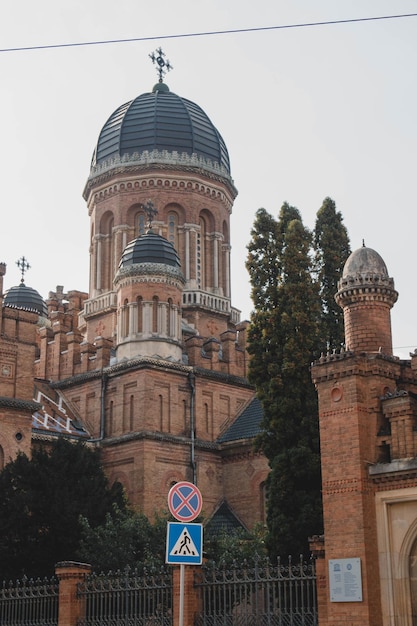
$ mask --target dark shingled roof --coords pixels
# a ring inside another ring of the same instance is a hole
[[[219,132],[203,110],[196,104],[169,91],[167,85],[163,90],[160,84],[150,93],[143,93],[133,100],[122,105],[113,113],[101,130],[93,157],[92,167],[113,158],[153,151],[153,150],[183,153],[190,155],[195,154],[221,166],[230,174],[230,165],[228,152],[224,141]]]
[[[243,525],[230,508],[227,502],[224,500],[205,526],[205,535],[209,537],[218,537],[221,532],[225,532],[229,533],[235,530],[246,530]]]
[[[255,396],[243,410],[233,423],[218,439],[218,443],[228,442],[242,439],[253,438],[259,434],[262,430],[260,425],[263,417],[263,410],[260,402]]]
[[[179,257],[173,245],[165,238],[152,232],[148,232],[132,241],[128,244],[123,252],[119,265],[119,269],[135,264],[150,263],[155,263],[164,264],[179,268],[181,266]]]
[[[5,292],[3,302],[4,306],[11,306],[17,308],[36,312],[43,317],[47,317],[47,307],[44,301],[38,292],[34,289],[25,285],[24,283],[21,283],[17,286],[12,287]]]

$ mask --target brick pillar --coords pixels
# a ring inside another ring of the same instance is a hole
[[[194,626],[195,616],[199,609],[198,592],[197,588],[194,587],[194,575],[197,568],[189,565],[184,565],[184,598],[183,621],[183,626]],[[180,566],[174,567],[173,578],[173,626],[179,626],[180,598]]]
[[[329,591],[328,593],[327,575],[325,555],[324,535],[319,536],[315,535],[309,539],[310,550],[315,560],[316,586],[317,599],[318,621],[320,626],[328,626],[328,613],[327,608]]]
[[[69,561],[58,562],[54,570],[59,582],[59,603],[58,626],[76,626],[78,620],[84,618],[85,608],[85,599],[77,597],[77,584],[84,580],[85,576],[91,572],[91,565]]]

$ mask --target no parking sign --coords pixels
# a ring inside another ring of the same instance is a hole
[[[168,506],[173,517],[182,522],[189,522],[197,518],[201,511],[202,507],[202,496],[197,486],[192,483],[184,481],[182,481],[175,484],[170,490],[168,496]]]

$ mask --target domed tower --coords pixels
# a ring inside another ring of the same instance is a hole
[[[398,294],[394,287],[394,280],[389,277],[387,267],[381,256],[374,250],[364,246],[351,253],[345,264],[341,280],[339,281],[336,302],[343,308],[344,314],[346,349],[353,352],[361,351],[366,352],[382,352],[387,355],[393,355],[390,310],[398,298]]]
[[[153,231],[170,242],[178,252],[185,281],[182,297],[183,316],[203,337],[224,332],[239,321],[239,312],[231,307],[230,280],[230,215],[237,192],[231,179],[229,156],[224,140],[205,112],[195,103],[172,92],[162,80],[163,69],[171,67],[163,60],[163,51],[158,51],[160,79],[153,89],[120,106],[110,117],[101,130],[93,156],[90,174],[84,192],[91,221],[90,276],[89,298],[85,304],[84,313],[87,341],[94,341],[98,328],[103,336],[110,338],[114,334],[117,304],[114,281],[122,254],[129,242],[146,232],[146,204],[151,200],[158,210],[158,219],[153,222]]]
[[[3,305],[37,312],[41,317],[46,318],[48,313],[46,304],[39,293],[34,289],[25,285],[24,278],[25,273],[31,267],[24,256],[16,262],[21,272],[22,277],[19,285],[9,288],[4,294]]]
[[[145,234],[140,236],[128,244],[123,253],[114,282],[117,293],[117,319],[116,350],[117,360],[128,359],[139,356],[158,357],[174,361],[182,361],[181,322],[181,301],[184,278],[180,268],[180,260],[171,242],[150,230]]]

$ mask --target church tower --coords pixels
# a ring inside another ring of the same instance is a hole
[[[92,343],[98,335],[114,341],[116,336],[118,303],[115,282],[120,260],[127,244],[146,233],[147,223],[146,205],[151,202],[157,211],[152,228],[154,233],[167,239],[178,253],[184,280],[181,303],[183,319],[202,337],[219,337],[239,322],[239,312],[231,306],[230,263],[230,215],[237,192],[231,177],[228,151],[222,137],[206,114],[198,105],[171,92],[162,77],[171,67],[159,49],[156,56],[151,54],[158,67],[159,81],[152,90],[119,107],[110,117],[101,130],[93,156],[90,174],[84,191],[91,222],[90,257],[90,287],[82,318],[87,341]]]
[[[169,65],[160,49],[152,57],[158,65],[159,81],[152,90],[120,106],[109,118],[99,133],[84,194],[90,217],[90,269],[88,294],[72,291],[65,294],[62,287],[51,293],[47,303],[49,324],[39,329],[39,357],[35,363],[35,376],[43,398],[48,397],[54,414],[62,406],[73,437],[77,434],[102,449],[102,461],[110,481],[120,481],[132,505],[151,517],[166,507],[166,497],[173,483],[186,479],[197,484],[203,493],[206,518],[225,506],[239,522],[249,528],[262,517],[264,485],[268,470],[266,459],[253,449],[253,439],[259,430],[260,410],[247,376],[246,326],[231,304],[230,275],[230,217],[236,192],[231,176],[228,150],[219,132],[200,106],[171,92],[162,78]]]

